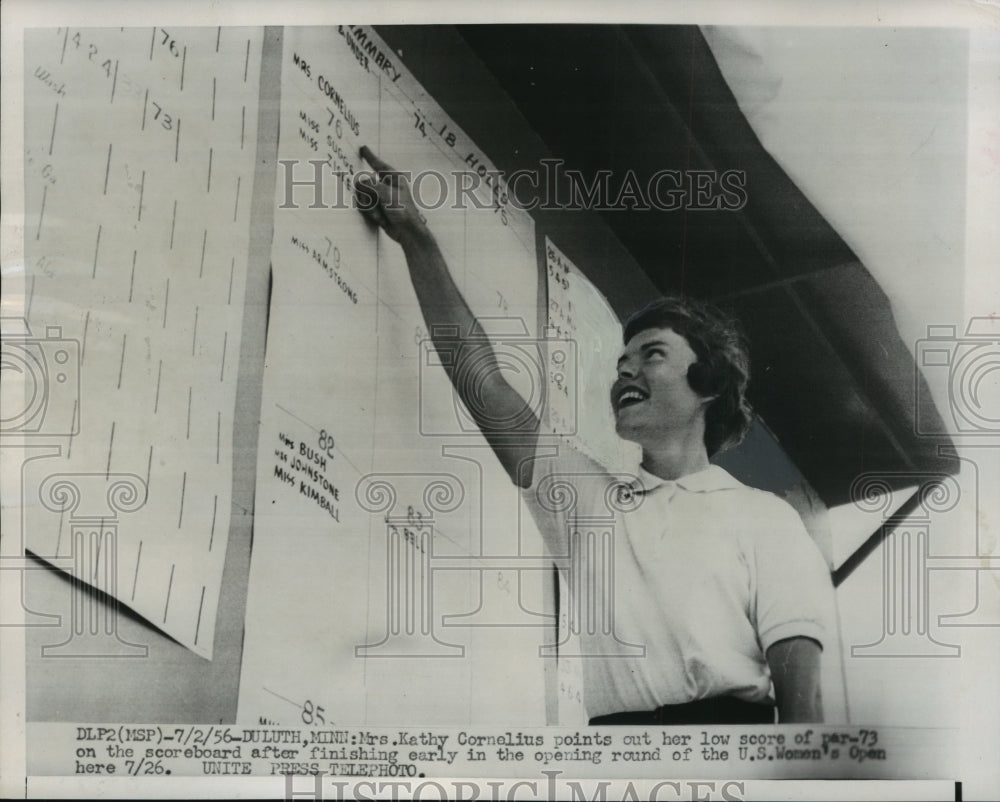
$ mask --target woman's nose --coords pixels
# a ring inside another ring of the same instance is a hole
[[[636,370],[633,362],[628,359],[623,359],[618,363],[617,370],[617,374],[619,378],[634,378],[636,374]]]

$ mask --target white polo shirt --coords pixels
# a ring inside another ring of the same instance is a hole
[[[562,573],[570,580],[570,609],[578,624],[583,666],[585,704],[588,717],[628,711],[642,711],[727,694],[752,702],[774,701],[765,651],[778,640],[796,636],[812,637],[822,645],[832,629],[833,593],[829,569],[796,512],[773,494],[747,487],[717,465],[670,482],[639,469],[636,477],[611,476],[600,465],[563,444],[558,456],[535,459],[532,486],[521,493]],[[610,542],[613,546],[613,571],[609,569]]]

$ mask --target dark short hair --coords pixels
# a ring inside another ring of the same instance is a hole
[[[743,440],[752,423],[752,410],[746,398],[746,390],[750,374],[750,365],[746,338],[737,322],[714,306],[688,298],[664,297],[652,302],[629,317],[624,326],[624,341],[626,345],[636,334],[651,328],[668,328],[685,337],[698,359],[688,370],[688,381],[694,391],[703,396],[716,396],[706,409],[704,441],[709,457],[720,451],[737,445]]]

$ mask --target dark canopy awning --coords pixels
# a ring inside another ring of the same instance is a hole
[[[743,322],[751,343],[754,372],[750,401],[782,446],[828,506],[847,502],[852,480],[870,471],[897,473],[895,489],[910,484],[904,473],[918,471],[956,472],[958,462],[940,457],[937,448],[949,439],[916,434],[916,398],[920,394],[922,431],[942,431],[925,384],[898,332],[887,297],[860,260],[762,146],[731,93],[701,32],[694,26],[559,26],[461,26],[458,30],[551,151],[591,182],[603,171],[612,171],[612,183],[632,170],[641,188],[660,170],[744,171],[746,204],[740,210],[607,210],[602,213],[612,230],[660,291],[709,299],[730,310]],[[591,276],[616,307],[615,293],[606,286],[609,277]]]

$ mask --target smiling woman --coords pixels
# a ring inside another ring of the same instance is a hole
[[[439,333],[433,341],[450,380],[511,479],[517,484],[557,566],[568,581],[571,609],[586,610],[591,619],[581,629],[582,654],[617,658],[583,660],[585,708],[592,724],[766,723],[774,721],[775,707],[781,722],[823,720],[819,689],[819,654],[831,621],[832,589],[826,564],[792,508],[770,494],[746,487],[708,459],[716,452],[741,441],[750,425],[750,410],[744,396],[750,369],[744,340],[736,325],[715,308],[673,297],[657,300],[628,320],[611,398],[618,435],[642,446],[639,476],[627,482],[561,442],[539,444],[539,417],[506,381],[489,342],[471,335],[482,328],[455,283],[436,240],[418,211],[405,175],[365,148],[361,154],[375,169],[377,182],[358,182],[359,209],[402,247],[427,329]],[[463,381],[463,359],[477,364],[477,383]],[[592,522],[614,516],[614,526],[598,534]],[[615,578],[615,591],[603,583],[608,575]]]
[[[704,445],[705,411],[715,398],[695,392],[688,377],[692,367],[699,364],[697,357],[685,338],[670,328],[656,328],[643,330],[629,340],[618,364],[618,377],[611,390],[617,433],[624,439],[638,443],[643,448],[643,466],[655,474],[671,479],[708,467],[708,457]]]
[[[739,444],[749,429],[753,414],[745,395],[750,373],[748,350],[745,337],[737,323],[715,307],[690,299],[662,298],[653,302],[627,319],[624,329],[626,353],[619,362],[619,372],[628,352],[628,346],[639,334],[638,347],[643,351],[651,341],[650,329],[668,329],[684,346],[694,357],[687,362],[687,381],[693,391],[710,402],[705,411],[705,446],[709,459],[719,451]],[[669,347],[672,337],[652,337],[663,342],[664,347]]]

